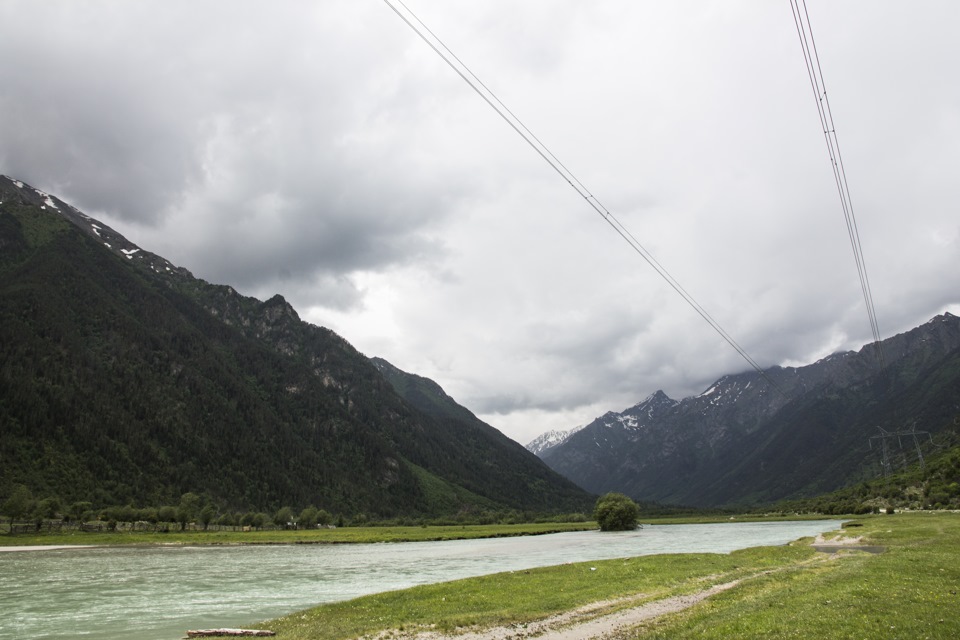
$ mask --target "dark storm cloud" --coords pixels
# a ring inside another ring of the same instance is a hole
[[[421,230],[444,213],[436,205],[415,200],[415,194],[430,189],[438,201],[460,181],[454,176],[443,185],[444,171],[417,172],[410,160],[382,147],[404,148],[403,119],[416,116],[420,98],[393,84],[390,64],[372,77],[352,79],[350,67],[369,55],[363,42],[350,39],[350,19],[329,18],[330,4],[307,11],[298,3],[235,3],[224,13],[218,3],[103,3],[84,8],[69,3],[8,5],[6,17],[30,26],[0,39],[0,54],[21,64],[4,66],[0,161],[6,171],[57,192],[83,210],[138,224],[152,240],[152,229],[171,229],[155,247],[209,279],[252,289],[278,278],[339,280],[344,273],[418,259],[437,249]]]

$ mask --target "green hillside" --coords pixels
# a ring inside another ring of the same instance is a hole
[[[922,465],[913,447],[913,442],[906,442],[906,447],[902,448],[891,443],[891,460],[897,463],[910,460],[909,464],[891,473],[832,492],[814,497],[785,501],[778,504],[777,508],[785,512],[840,514],[893,510],[947,509],[960,510],[960,426],[960,416],[956,416],[948,429],[937,439],[941,442],[933,452],[924,456]]]
[[[64,504],[85,500],[97,505],[175,505],[186,492],[201,494],[224,509],[271,511],[285,505],[298,509],[310,505],[336,513],[389,517],[493,509],[553,512],[583,510],[590,497],[542,465],[533,455],[517,456],[506,438],[475,438],[475,428],[436,419],[405,403],[366,358],[333,332],[300,321],[293,309],[279,296],[265,302],[239,295],[231,287],[211,285],[132,245],[110,229],[61,205],[53,209],[31,188],[0,177],[0,502],[17,484],[26,486],[36,498],[54,496]]]

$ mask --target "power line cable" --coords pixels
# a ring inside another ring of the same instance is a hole
[[[434,34],[402,0],[395,0],[405,11],[401,11],[389,0],[383,1],[449,66],[519,135],[622,237],[667,283],[678,294],[763,378],[775,389],[783,395],[782,389],[772,380],[758,363],[733,338],[654,257],[636,238],[537,137],[523,123],[446,45],[439,37]]]
[[[824,82],[821,63],[817,52],[810,19],[805,0],[790,0],[791,9],[804,57],[807,73],[814,96],[838,192],[853,253],[877,356],[881,369],[886,367],[881,342],[881,336],[865,261],[849,189],[849,185],[840,152],[839,142]]]

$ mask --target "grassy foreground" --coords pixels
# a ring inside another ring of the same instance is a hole
[[[960,637],[960,514],[939,512],[869,517],[858,520],[864,526],[848,530],[848,534],[863,535],[865,543],[885,546],[887,551],[879,556],[851,550],[831,556],[813,551],[809,539],[786,546],[750,549],[727,554],[678,554],[593,562],[501,574],[368,596],[345,602],[325,605],[265,623],[261,627],[276,630],[280,639],[353,638],[384,631],[395,637],[427,628],[449,634],[485,626],[522,624],[602,600],[634,597],[629,606],[674,595],[692,593],[739,578],[742,583],[687,610],[620,633],[622,638],[857,638],[952,639]]]
[[[58,534],[32,534],[0,535],[0,546],[67,545],[156,545],[167,544],[200,545],[293,544],[327,544],[431,541],[535,535],[595,529],[597,524],[591,522],[571,523],[535,523],[495,525],[356,527],[304,530],[224,531],[189,531],[164,533],[152,532],[108,532],[98,533],[78,531]]]

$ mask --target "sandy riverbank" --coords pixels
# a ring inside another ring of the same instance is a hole
[[[0,553],[9,552],[41,551],[52,550],[73,549],[92,548],[97,545],[24,545],[22,546],[0,546]]]

